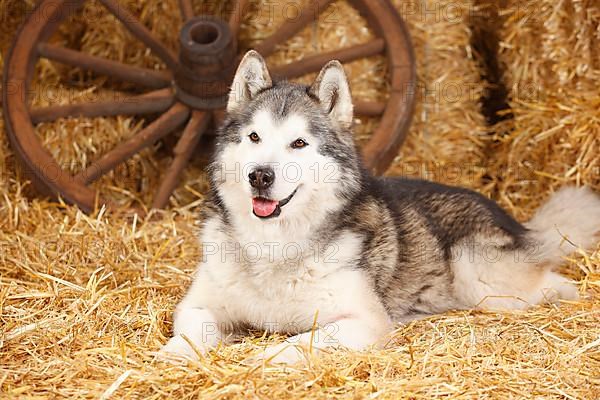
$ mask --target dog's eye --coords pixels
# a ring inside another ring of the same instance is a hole
[[[295,149],[302,148],[308,146],[308,143],[302,139],[299,138],[292,142],[291,147]]]
[[[259,135],[255,132],[251,132],[248,136],[253,143],[257,143],[261,140],[260,139]]]

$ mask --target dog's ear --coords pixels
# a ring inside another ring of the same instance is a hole
[[[272,87],[272,81],[270,76],[264,58],[257,52],[251,49],[245,55],[238,66],[229,95],[227,106],[227,112],[235,110],[241,105],[250,100],[259,92]]]
[[[353,107],[350,89],[348,81],[342,65],[339,61],[333,60],[325,65],[312,85],[309,90],[310,94],[318,99],[322,106],[329,115],[343,127],[347,128],[351,126],[353,117]]]

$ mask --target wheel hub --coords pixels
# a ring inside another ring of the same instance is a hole
[[[176,95],[180,101],[195,109],[220,108],[226,104],[229,87],[234,75],[236,66],[237,42],[226,22],[218,18],[210,16],[199,16],[191,19],[185,23],[180,32],[180,41],[179,64],[174,75]]]

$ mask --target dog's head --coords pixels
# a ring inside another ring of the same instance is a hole
[[[311,86],[283,82],[273,83],[263,58],[256,52],[251,50],[243,58],[237,70],[227,104],[227,117],[218,134],[217,148],[212,169],[212,181],[220,201],[231,214],[245,218],[254,223],[269,224],[286,222],[315,222],[323,213],[339,210],[359,186],[360,173],[357,153],[350,128],[353,120],[353,108],[349,85],[342,66],[338,61],[331,61],[325,66]]]

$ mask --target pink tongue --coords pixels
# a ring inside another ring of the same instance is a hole
[[[261,217],[266,217],[272,215],[275,210],[279,202],[278,201],[262,199],[263,198],[252,198],[253,209],[255,214]]]

